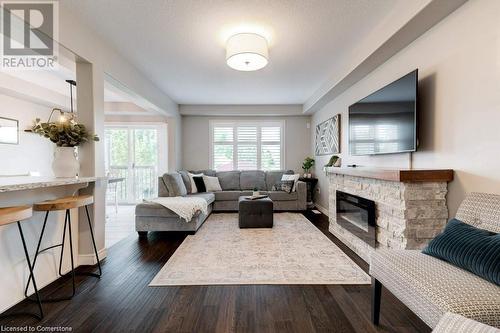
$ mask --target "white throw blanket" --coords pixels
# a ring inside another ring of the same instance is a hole
[[[156,203],[161,205],[172,211],[178,215],[187,222],[191,221],[197,212],[201,212],[206,215],[208,212],[208,205],[206,200],[202,198],[198,197],[160,197],[155,199],[145,200],[146,201]]]

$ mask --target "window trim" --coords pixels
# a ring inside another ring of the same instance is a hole
[[[215,170],[213,153],[215,144],[213,134],[214,136],[214,127],[220,126],[221,127],[233,127],[233,170],[239,170],[237,167],[237,149],[238,145],[237,134],[237,126],[257,126],[257,170],[262,170],[261,159],[261,151],[262,147],[261,134],[261,128],[275,126],[281,128],[280,135],[280,163],[279,170],[285,169],[285,120],[272,120],[268,121],[266,120],[262,121],[254,120],[217,120],[213,119],[209,121],[209,164],[210,168]],[[222,141],[220,144],[224,144]]]

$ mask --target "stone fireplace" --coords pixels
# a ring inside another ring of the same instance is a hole
[[[330,231],[363,259],[368,262],[372,252],[377,248],[410,249],[421,249],[442,230],[448,219],[448,210],[446,202],[447,183],[453,179],[453,170],[383,170],[359,167],[357,168],[329,168],[329,201]],[[354,229],[345,223],[337,213],[338,192],[353,195],[373,202],[375,206],[375,224],[374,229],[375,241],[371,244],[357,232],[363,228]]]

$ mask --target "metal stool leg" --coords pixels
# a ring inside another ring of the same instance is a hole
[[[44,221],[41,232],[38,242],[35,254],[32,265],[32,270],[34,270],[37,259],[39,253],[42,240],[47,222],[49,211],[47,211],[45,216]],[[28,297],[28,291],[32,277],[32,276],[31,272],[25,289],[25,297]]]
[[[67,221],[67,209],[65,213],[65,218],[63,230],[63,235],[62,239],[60,257],[59,268],[58,272],[61,277],[65,275],[62,274],[62,263],[64,255],[64,248],[66,235]]]
[[[59,265],[58,273],[62,277],[64,277],[71,273],[72,283],[72,294],[67,297],[40,300],[42,303],[49,302],[56,302],[66,300],[70,300],[76,293],[76,288],[75,275],[85,275],[100,278],[102,274],[101,266],[98,254],[89,211],[87,206],[85,206],[86,213],[89,225],[94,252],[96,257],[99,270],[99,274],[82,272],[76,273],[74,265],[74,255],[73,251],[72,234],[71,219],[70,210],[66,208],[65,214],[65,218],[63,232],[62,243],[51,246],[41,250],[40,247],[46,224],[48,215],[48,212],[47,212],[41,234],[38,242],[36,255],[32,266],[30,266],[30,270],[35,268],[36,259],[39,253],[55,247],[61,246]],[[62,272],[62,266],[64,255],[64,250],[66,239],[66,229],[68,229],[70,248],[71,272],[64,274]],[[31,272],[26,289],[26,294],[33,274]],[[35,301],[33,298],[27,298],[31,301]]]
[[[91,237],[93,245],[94,251],[96,258],[99,271],[99,274],[97,274],[91,273],[90,275],[100,278],[102,274],[102,271],[97,249],[95,241],[94,233],[93,231],[92,224],[90,216],[88,209],[88,206],[85,206],[85,209],[88,221]]]
[[[24,236],[20,222],[17,222],[18,227],[19,231],[22,241],[23,247],[28,265],[30,273],[30,277],[31,275],[35,292],[37,300],[39,311],[40,312],[39,319],[42,319],[44,315],[43,312],[41,300],[33,273],[33,271],[29,257],[29,255],[26,244]]]
[[[67,297],[54,298],[48,299],[42,299],[41,302],[43,303],[60,302],[58,301],[70,300],[76,293],[76,289],[75,276],[73,255],[72,242],[71,221],[70,217],[69,208],[65,213],[65,219],[64,223],[62,243],[54,245],[39,251],[37,249],[37,253],[35,257],[40,253],[46,250],[56,247],[61,246],[59,266],[58,272],[61,277],[67,276],[62,273],[62,263],[64,255],[64,250],[66,234],[66,228],[68,228],[70,241],[71,266],[72,284],[72,294]],[[42,233],[39,242],[40,242],[43,235],[44,228],[42,228]],[[29,298],[30,301],[36,301],[30,298]],[[34,263],[33,266],[34,269]]]
[[[70,243],[71,266],[72,284],[73,292],[71,297],[75,296],[76,291],[75,278],[74,261],[73,254],[72,235],[71,222],[70,211],[69,208],[66,212],[68,220],[69,239]]]
[[[31,264],[24,236],[20,222],[18,221],[17,223],[22,242],[25,255],[30,273],[30,280],[32,280],[36,297],[36,301],[38,305],[39,314],[28,312],[15,313],[3,315],[0,316],[0,319],[4,319],[4,318],[21,316],[26,315],[34,317],[40,320],[43,319],[44,315],[42,307],[42,303],[36,283],[35,278],[33,272],[33,268]]]

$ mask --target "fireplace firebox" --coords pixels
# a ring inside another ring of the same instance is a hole
[[[371,200],[336,190],[336,219],[337,223],[357,237],[371,246],[375,248],[376,242],[376,229],[375,206],[375,202]]]

